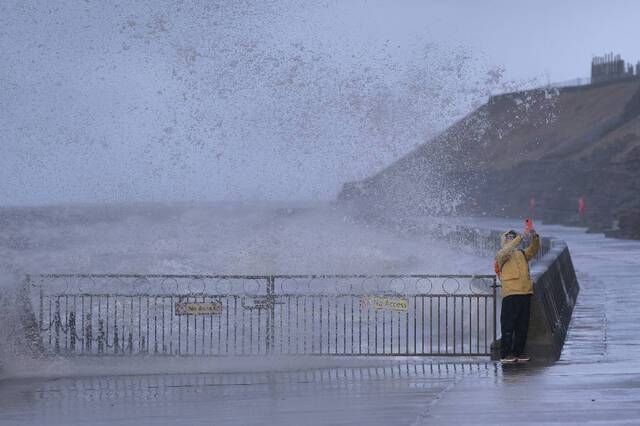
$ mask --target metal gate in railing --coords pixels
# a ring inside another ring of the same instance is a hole
[[[378,275],[218,276],[208,275],[51,274],[27,277],[42,346],[46,353],[65,356],[86,355],[196,355],[200,356],[287,355],[382,356],[489,355],[491,342],[496,341],[496,278],[490,275]]]

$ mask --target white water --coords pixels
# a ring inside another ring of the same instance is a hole
[[[329,204],[308,204],[245,203],[241,204],[195,204],[62,207],[21,210],[14,215],[4,212],[3,221],[4,233],[0,250],[2,262],[4,303],[2,329],[3,340],[1,365],[4,377],[85,375],[98,374],[131,374],[135,373],[252,370],[269,368],[298,368],[309,361],[299,360],[264,360],[259,363],[230,359],[224,361],[124,359],[115,361],[79,360],[68,361],[62,360],[35,361],[25,354],[18,315],[20,308],[13,301],[25,274],[46,273],[263,274],[283,274],[482,273],[489,273],[487,262],[421,236],[401,236],[388,231],[353,222],[345,212]],[[344,361],[312,361],[318,365],[344,365]]]

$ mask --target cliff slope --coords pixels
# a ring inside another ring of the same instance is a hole
[[[640,79],[635,78],[596,85],[558,89],[539,89],[496,96],[434,139],[422,145],[380,172],[360,182],[346,183],[339,198],[361,203],[368,212],[379,213],[391,210],[408,214],[443,213],[482,214],[518,217],[528,216],[530,199],[535,197],[534,217],[550,222],[577,223],[580,219],[577,213],[578,198],[583,197],[586,203],[584,222],[594,230],[614,230],[624,236],[640,237],[640,94]]]

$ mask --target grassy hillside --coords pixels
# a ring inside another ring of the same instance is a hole
[[[622,228],[618,233],[634,237],[640,202],[640,79],[629,79],[599,85],[547,90],[542,89],[496,96],[433,140],[426,143],[377,174],[361,182],[346,184],[339,199],[357,201],[373,212],[392,210],[409,214],[438,213],[488,214],[521,217],[529,214],[529,199],[535,197],[537,206],[534,215],[549,222],[574,223],[578,220],[577,199],[584,196],[587,206],[584,220],[592,229],[603,230]]]

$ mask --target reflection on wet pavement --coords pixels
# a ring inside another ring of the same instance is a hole
[[[389,365],[372,367],[330,368],[283,372],[129,376],[52,379],[48,380],[8,381],[0,385],[0,405],[5,408],[0,415],[0,422],[7,424],[39,423],[56,424],[108,423],[127,424],[175,423],[194,424],[307,424],[351,424],[365,422],[384,424],[399,423],[410,423],[421,415],[427,403],[436,399],[462,377],[469,375],[494,375],[495,365],[490,363],[394,363],[390,361]]]

